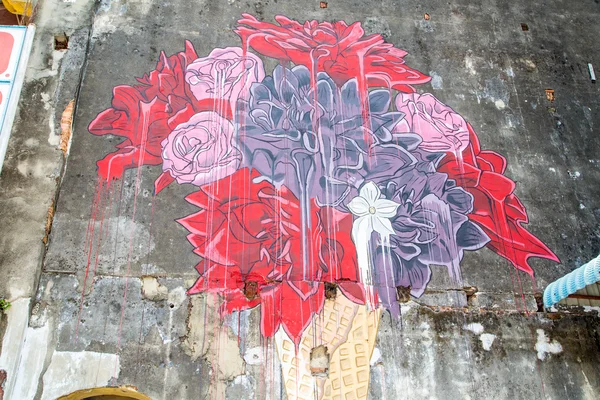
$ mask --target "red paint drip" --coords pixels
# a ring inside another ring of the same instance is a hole
[[[83,308],[83,304],[90,270],[93,251],[94,239],[94,233],[97,217],[98,210],[102,199],[102,196],[104,181],[99,178],[96,187],[90,218],[88,222],[88,227],[86,232],[85,241],[87,260],[79,308],[75,332],[75,341],[78,341],[79,329]]]
[[[132,225],[135,225],[135,220],[137,208],[137,199],[139,194],[141,181],[142,167],[144,164],[144,157],[146,153],[146,145],[148,140],[150,109],[152,107],[152,103],[140,103],[141,113],[143,119],[141,122],[141,131],[142,133],[140,147],[141,155],[139,158],[137,167],[134,194],[132,217]],[[121,315],[119,323],[117,346],[117,355],[120,354],[122,330],[126,307],[127,301],[127,295],[129,283],[129,277],[131,269],[131,261],[133,250],[133,241],[135,236],[132,231],[130,238],[128,255],[127,260],[127,272],[125,278],[125,285],[123,299],[121,309]],[[115,376],[116,374],[116,366],[115,364]]]

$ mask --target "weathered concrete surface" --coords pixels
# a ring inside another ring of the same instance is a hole
[[[54,206],[58,186],[62,178],[63,154],[58,148],[60,136],[60,117],[68,102],[76,97],[80,79],[81,67],[86,56],[87,37],[94,1],[82,1],[67,3],[60,0],[45,0],[39,4],[35,21],[37,29],[21,95],[20,102],[0,179],[0,229],[5,233],[0,241],[0,270],[5,279],[0,280],[0,295],[12,300],[22,297],[31,297],[35,292],[43,256],[47,246],[43,243],[50,208]],[[63,32],[71,36],[70,51],[54,51],[54,35]]]
[[[185,38],[193,42],[199,54],[208,54],[213,48],[240,45],[233,28],[242,11],[270,21],[279,13],[295,19],[363,21],[366,31],[383,33],[388,41],[408,51],[407,64],[432,76],[432,82],[419,89],[431,92],[470,121],[485,146],[508,157],[508,176],[517,182],[517,193],[529,211],[529,229],[558,254],[562,264],[533,259],[539,289],[600,252],[600,152],[598,87],[590,83],[585,64],[600,65],[595,51],[600,7],[595,1],[452,1],[330,1],[327,9],[319,9],[319,1],[187,1],[113,0],[68,2],[47,0],[40,3],[36,39],[18,116],[0,180],[0,226],[5,233],[0,243],[0,295],[13,300],[34,297],[46,247],[43,243],[48,211],[61,184],[49,245],[29,324],[22,325],[23,331],[49,331],[47,339],[36,344],[45,361],[22,366],[30,382],[37,382],[33,398],[53,398],[86,385],[133,384],[153,399],[236,398],[284,398],[278,358],[271,344],[260,341],[258,309],[231,315],[221,325],[214,296],[184,296],[197,274],[193,267],[198,260],[185,240],[186,231],[173,221],[196,210],[181,199],[191,189],[172,185],[152,203],[153,180],[159,167],[144,167],[135,219],[133,213],[135,172],[125,173],[122,193],[102,226],[108,238],[100,244],[101,251],[95,276],[85,281],[85,236],[96,185],[95,161],[111,151],[118,138],[93,136],[86,132],[90,121],[110,104],[113,86],[136,83],[134,79],[153,69],[162,49],[168,54],[183,50]],[[372,363],[370,398],[430,399],[485,398],[593,399],[600,385],[597,315],[560,314],[556,319],[536,311],[532,283],[525,274],[517,275],[507,261],[485,249],[466,255],[462,265],[464,283],[450,282],[444,269],[436,269],[427,294],[404,308],[401,323],[394,323],[384,314]],[[73,141],[63,182],[63,154],[57,149],[60,113],[71,99],[78,97]],[[89,369],[72,370],[68,386],[56,373],[66,356],[84,362],[103,379],[90,379]],[[65,53],[52,50],[52,36],[64,31],[71,36],[70,49]],[[8,382],[15,388],[21,371],[12,370]],[[556,101],[547,102],[544,89],[555,89]],[[9,345],[31,355],[27,342],[14,344]],[[477,294],[468,297],[461,287],[477,286]],[[522,32],[520,23],[527,23],[530,31]],[[530,315],[516,313],[528,308]]]

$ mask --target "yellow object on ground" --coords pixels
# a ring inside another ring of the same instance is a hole
[[[14,0],[2,0],[2,2],[5,7],[10,13],[15,14],[22,15],[31,16],[32,8],[32,1]]]
[[[109,387],[81,390],[59,398],[58,400],[83,400],[93,398],[100,398],[108,400],[115,400],[119,399],[124,400],[151,400],[150,398],[138,392],[134,387],[123,386],[121,387]]]

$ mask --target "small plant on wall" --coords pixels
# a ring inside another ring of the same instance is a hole
[[[5,311],[9,308],[10,308],[11,304],[10,302],[3,298],[0,298],[0,311],[4,312]]]

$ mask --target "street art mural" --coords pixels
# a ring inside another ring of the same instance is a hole
[[[482,149],[476,133],[463,117],[429,93],[416,93],[415,86],[428,82],[430,78],[405,64],[406,52],[386,43],[380,34],[366,35],[360,23],[307,21],[303,24],[279,15],[275,25],[245,14],[238,22],[239,47],[218,48],[203,56],[188,41],[183,52],[170,56],[162,54],[155,70],[139,79],[137,85],[115,87],[112,107],[100,113],[88,128],[92,134],[124,137],[116,150],[97,162],[102,188],[108,188],[128,169],[156,165],[155,196],[170,184],[194,185],[195,191],[182,200],[198,208],[196,212],[176,220],[189,232],[187,239],[201,260],[195,268],[200,276],[187,294],[210,292],[220,294],[222,315],[260,306],[262,336],[275,342],[281,363],[288,398],[367,398],[370,358],[382,309],[399,318],[398,294],[403,291],[417,298],[423,295],[431,278],[431,266],[445,266],[451,279],[461,281],[460,263],[465,252],[487,247],[533,277],[530,256],[559,261],[552,251],[522,226],[529,221],[525,208],[514,193],[515,183],[504,175],[507,159],[494,151]],[[326,345],[327,368],[315,367],[313,350]],[[278,61],[273,69],[266,70],[262,60],[269,58]]]

